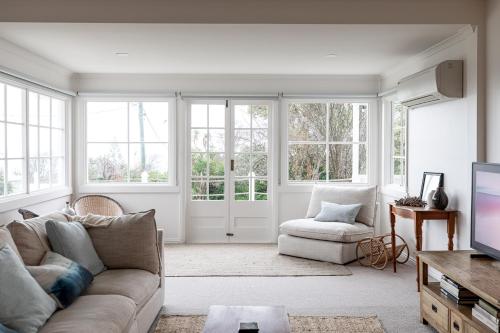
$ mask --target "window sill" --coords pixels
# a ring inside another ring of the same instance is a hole
[[[345,183],[323,182],[319,182],[317,183],[290,183],[282,185],[278,187],[278,192],[282,193],[304,192],[312,192],[313,187],[316,185],[337,186],[338,187],[361,187],[372,186],[368,183]]]
[[[72,193],[72,187],[63,187],[61,188],[57,188],[37,191],[30,194],[24,194],[16,195],[11,197],[3,198],[0,202],[0,213],[17,209],[37,204],[71,195]]]
[[[79,193],[179,193],[180,191],[179,186],[175,186],[166,184],[85,184],[78,187]]]

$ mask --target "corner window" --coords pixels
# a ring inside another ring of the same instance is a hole
[[[288,133],[288,180],[293,183],[316,182],[355,183],[368,183],[368,126],[369,104],[354,102],[314,102],[312,103],[289,103],[287,127]]]
[[[398,102],[391,102],[391,157],[390,155],[391,166],[390,183],[402,187],[406,187],[407,151],[407,108]]]
[[[138,184],[153,183],[166,184],[170,182],[171,172],[169,168],[169,154],[171,142],[172,110],[175,106],[175,100],[149,100],[145,99],[130,101],[86,101],[86,162],[87,176],[86,180],[87,184],[110,183],[125,183]]]

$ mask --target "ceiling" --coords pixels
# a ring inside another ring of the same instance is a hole
[[[455,34],[463,26],[459,25],[313,25],[231,24],[144,24],[78,23],[0,23],[0,37],[77,73],[154,73],[231,74],[380,74],[406,59]],[[123,51],[129,56],[116,56]]]

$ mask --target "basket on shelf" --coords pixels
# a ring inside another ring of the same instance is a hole
[[[391,233],[378,236],[366,238],[359,240],[356,249],[357,261],[363,266],[370,266],[374,268],[382,270],[387,266],[387,263],[392,261],[392,254]],[[409,248],[402,236],[396,235],[397,240],[396,249],[396,262],[403,264],[407,262],[409,258]]]

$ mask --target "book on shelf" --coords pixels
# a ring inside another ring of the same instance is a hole
[[[479,299],[478,305],[483,309],[493,316],[497,318],[500,318],[500,309],[499,309],[487,302],[482,299]]]
[[[440,282],[440,286],[443,290],[444,289],[457,298],[469,297],[472,298],[477,296],[472,292],[467,289],[463,288],[457,289],[459,288],[456,288],[446,280],[441,280]]]
[[[493,323],[497,324],[497,326],[500,322],[500,319],[495,316],[492,315],[480,306],[480,305],[476,303],[474,306],[477,312],[481,313],[483,316]]]
[[[490,320],[479,310],[475,307],[472,308],[472,313],[473,317],[495,332],[496,333],[500,333],[499,330],[499,324],[494,322]]]
[[[449,299],[457,304],[462,305],[471,305],[475,304],[478,300],[478,298],[477,296],[473,297],[458,298],[453,295],[446,290],[442,288],[441,289],[441,293]]]

